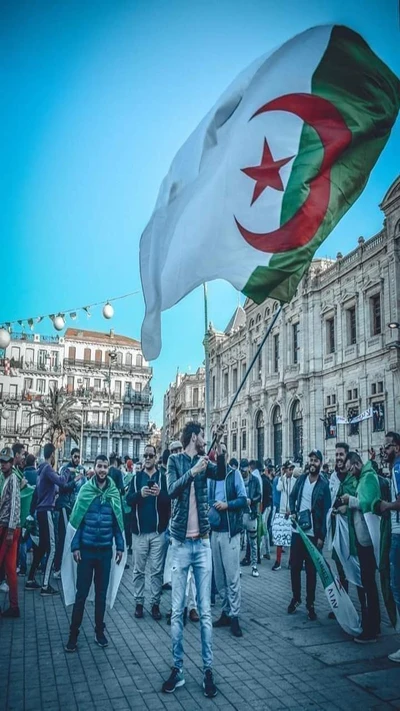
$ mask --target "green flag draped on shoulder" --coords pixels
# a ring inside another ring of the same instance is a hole
[[[77,498],[70,517],[70,524],[77,530],[92,502],[96,497],[100,497],[102,503],[107,500],[111,505],[120,529],[123,534],[124,528],[121,504],[121,498],[118,490],[113,480],[109,476],[107,481],[108,485],[104,489],[100,489],[97,484],[95,475],[80,488]]]
[[[108,476],[107,485],[104,489],[99,489],[95,475],[90,480],[80,488],[67,528],[61,570],[61,574],[65,605],[72,605],[75,601],[77,569],[77,565],[71,552],[71,543],[75,534],[91,504],[96,497],[100,497],[101,501],[110,503],[122,534],[125,540],[121,498],[118,490],[113,480]],[[126,544],[120,564],[116,564],[114,554],[112,559],[109,583],[107,593],[107,603],[112,609],[124,571],[127,558]],[[93,584],[88,596],[88,600],[94,600],[94,589]]]
[[[364,189],[370,173],[387,141],[398,113],[400,102],[400,81],[359,35],[345,26],[331,25],[312,28],[291,39],[275,51],[256,60],[234,80],[178,152],[161,186],[155,208],[140,242],[140,270],[146,310],[141,339],[144,355],[149,360],[156,358],[161,350],[161,311],[168,309],[203,282],[222,278],[259,304],[269,295],[281,301],[290,301],[315,252]]]

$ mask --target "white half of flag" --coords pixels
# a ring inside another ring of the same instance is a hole
[[[68,522],[65,539],[61,570],[61,576],[65,605],[68,606],[74,604],[76,595],[77,570],[78,566],[73,557],[71,550],[71,545],[76,529]],[[118,565],[115,560],[116,552],[115,543],[113,547],[112,559],[109,584],[107,591],[107,605],[112,609],[124,571],[127,558],[127,549],[125,541],[125,536],[123,533],[124,541],[124,552],[121,560]],[[94,584],[92,583],[87,600],[94,601],[95,596]]]

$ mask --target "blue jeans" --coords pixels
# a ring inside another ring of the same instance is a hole
[[[400,616],[400,534],[392,534],[390,554],[390,564],[391,586],[394,599],[397,606],[398,613]]]
[[[183,543],[172,537],[172,605],[171,628],[173,659],[174,667],[181,669],[183,665],[183,614],[185,603],[185,596],[188,573],[190,566],[192,566],[196,587],[201,634],[203,666],[205,670],[211,668],[213,663],[212,642],[212,623],[210,598],[211,590],[212,563],[210,543],[209,539],[199,539],[193,540],[187,539]]]

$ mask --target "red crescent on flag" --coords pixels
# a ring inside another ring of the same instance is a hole
[[[315,95],[298,93],[284,95],[265,104],[254,113],[250,120],[266,112],[273,111],[285,111],[296,115],[315,129],[322,143],[324,150],[324,155],[318,174],[309,181],[309,193],[305,201],[292,218],[279,228],[273,231],[265,233],[258,233],[248,230],[235,218],[237,226],[244,239],[254,248],[264,252],[277,253],[294,249],[303,246],[313,239],[326,214],[330,198],[330,174],[332,166],[351,143],[352,135],[339,111],[330,101]]]

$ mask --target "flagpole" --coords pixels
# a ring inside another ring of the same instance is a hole
[[[282,306],[280,305],[265,333],[242,380],[239,387],[234,396],[222,420],[221,425],[225,424],[233,407],[237,400],[254,365],[258,359],[262,349],[274,326],[282,310]],[[211,451],[216,441],[216,435],[214,435],[209,451]]]
[[[204,339],[203,343],[205,354],[205,435],[207,446],[209,448],[211,441],[211,421],[210,398],[210,379],[209,344],[208,306],[208,301],[207,284],[205,281],[203,285],[204,305],[204,324],[205,322]]]

